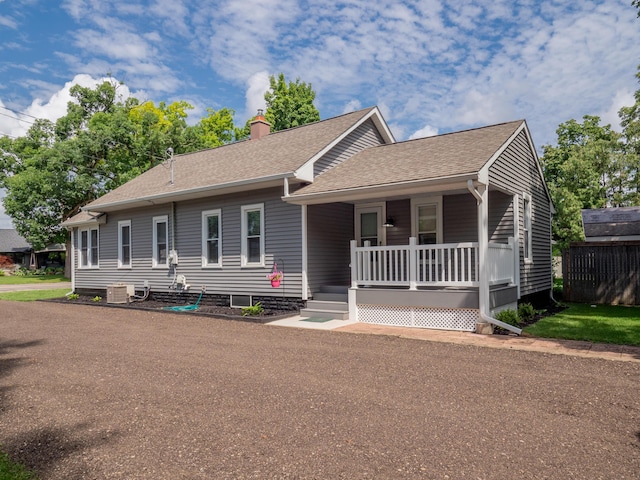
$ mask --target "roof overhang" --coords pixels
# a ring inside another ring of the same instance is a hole
[[[478,174],[476,172],[453,176],[402,182],[371,186],[365,186],[324,192],[304,194],[294,194],[281,198],[286,202],[294,204],[307,205],[343,202],[354,202],[364,200],[426,194],[441,192],[466,192],[468,179],[478,183]]]
[[[105,224],[107,219],[105,213],[99,213],[95,214],[91,212],[85,212],[85,216],[77,220],[70,219],[62,222],[62,226],[67,229],[70,229],[76,227]]]
[[[266,188],[282,186],[285,178],[292,178],[294,174],[290,172],[271,176],[214,185],[210,185],[198,188],[164,192],[160,194],[136,198],[126,199],[94,205],[95,204],[89,204],[82,208],[83,211],[100,212],[109,212],[132,208],[145,207],[173,202],[204,198],[212,196],[223,195],[261,188]]]

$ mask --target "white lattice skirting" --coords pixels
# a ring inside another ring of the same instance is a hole
[[[479,313],[477,309],[433,308],[423,307],[413,307],[390,305],[379,305],[359,304],[358,309],[358,321],[365,323],[398,326],[465,331],[475,331]]]

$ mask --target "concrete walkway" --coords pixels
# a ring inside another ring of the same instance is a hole
[[[270,325],[312,329],[333,330],[352,333],[386,335],[423,340],[476,346],[481,347],[518,350],[612,360],[635,362],[640,363],[640,346],[630,346],[610,344],[602,344],[584,341],[548,339],[526,336],[504,335],[481,335],[468,332],[376,325],[349,321],[334,320],[322,321],[297,316],[271,322]]]

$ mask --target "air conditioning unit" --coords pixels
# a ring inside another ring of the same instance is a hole
[[[135,294],[135,289],[134,285],[126,284],[115,284],[107,286],[107,304],[124,304],[129,303],[129,298]]]

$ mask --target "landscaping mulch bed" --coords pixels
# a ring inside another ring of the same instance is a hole
[[[107,303],[106,298],[99,298],[85,295],[81,295],[76,299],[58,299],[44,300],[59,303],[70,303],[117,308],[142,310],[159,311],[176,314],[182,313],[192,315],[197,315],[231,319],[259,323],[267,323],[282,318],[293,316],[299,313],[298,311],[284,310],[266,309],[261,313],[257,315],[243,315],[242,309],[238,308],[208,305],[204,304],[198,306],[197,310],[179,311],[165,310],[166,307],[191,305],[188,303],[172,303],[149,299],[141,301],[134,301],[124,304],[115,304]]]

